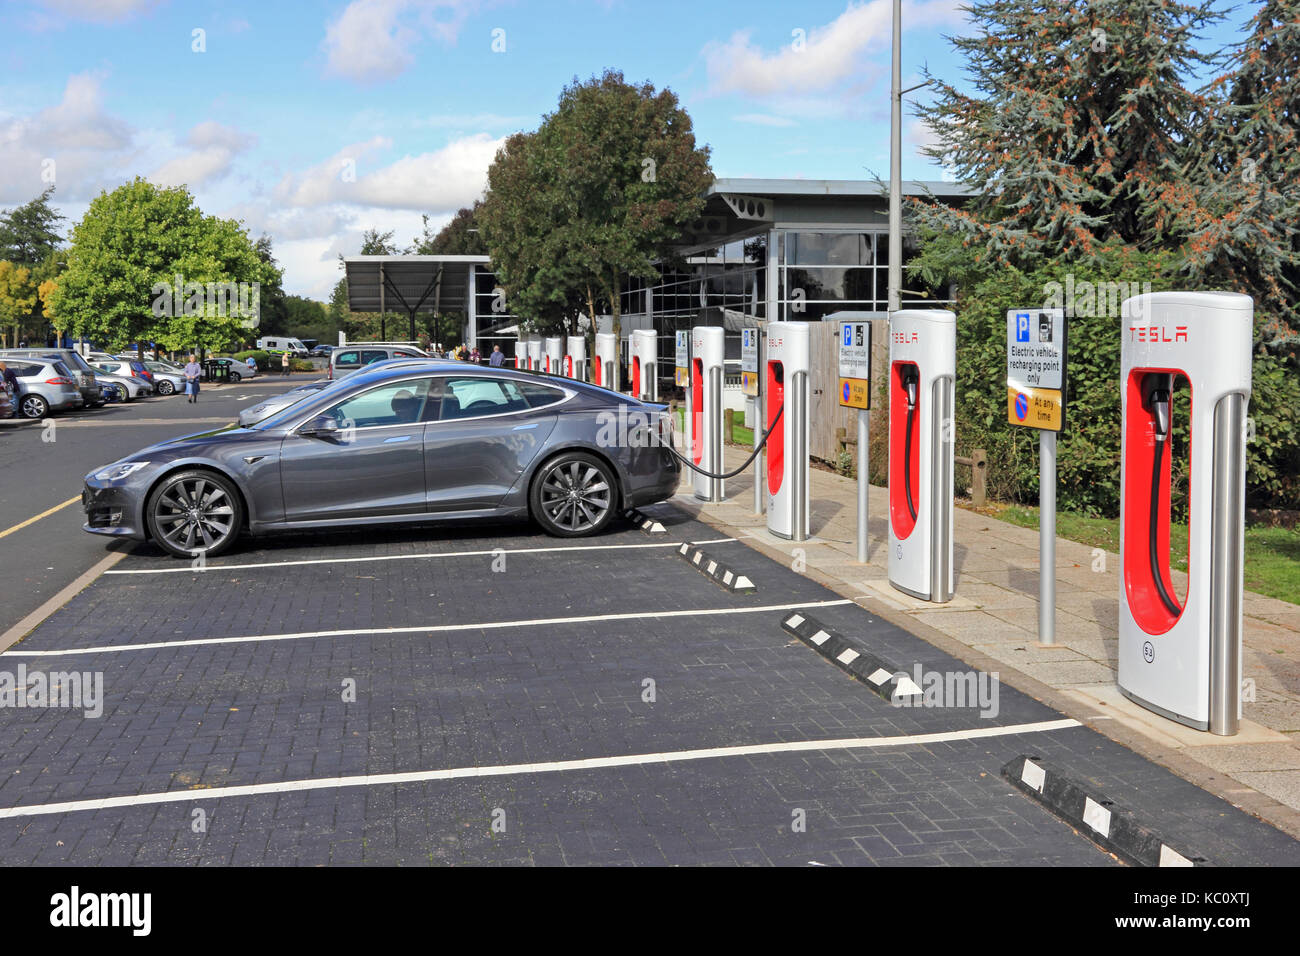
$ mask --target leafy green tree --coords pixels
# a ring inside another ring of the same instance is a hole
[[[51,304],[69,330],[115,351],[132,342],[155,341],[170,349],[217,347],[242,340],[256,324],[261,286],[280,283],[278,271],[264,260],[240,223],[203,215],[185,187],[161,188],[140,177],[94,199],[82,220],[74,227],[65,270],[51,296]],[[254,315],[242,315],[241,303]]]
[[[482,238],[477,218],[483,202],[477,199],[472,207],[459,209],[452,219],[435,234],[431,234],[427,215],[423,216],[423,234],[413,242],[410,252],[420,255],[488,255],[488,249]]]
[[[656,263],[670,255],[672,244],[704,207],[703,193],[712,180],[708,147],[697,147],[690,118],[670,90],[656,91],[652,84],[628,84],[621,73],[611,70],[584,83],[576,80],[562,91],[556,111],[548,115],[535,133],[513,135],[498,154],[488,174],[488,189],[478,216],[497,273],[510,298],[512,313],[537,320],[568,320],[571,329],[577,310],[585,306],[594,316],[598,300],[610,307],[615,335],[619,335],[623,276],[628,275],[654,280],[659,274]]]
[[[285,293],[278,278],[274,282],[261,288],[261,307],[259,319],[259,331],[262,336],[284,335],[289,333],[290,325]],[[257,239],[255,246],[258,256],[274,275],[279,277],[281,273],[273,253],[273,240],[269,235],[263,234]]]

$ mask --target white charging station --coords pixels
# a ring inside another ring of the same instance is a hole
[[[529,368],[528,350],[527,339],[522,336],[515,341],[514,366],[516,370],[525,370]]]
[[[607,333],[597,332],[595,338],[595,358],[593,364],[593,384],[618,392],[620,384],[618,373],[618,341],[613,332]]]
[[[657,336],[655,331],[651,329],[632,330],[629,343],[632,387],[632,396],[638,399],[653,402],[657,401]]]
[[[810,478],[808,445],[809,411],[810,333],[807,324],[802,322],[772,322],[767,325],[766,353],[763,388],[766,406],[764,430],[770,428],[779,411],[782,421],[771,432],[766,445],[767,527],[772,534],[794,541],[805,541],[808,536],[810,508]]]
[[[545,338],[542,371],[552,375],[560,375],[564,365],[564,338],[556,336]]]
[[[1251,387],[1252,298],[1235,292],[1168,292],[1144,294],[1125,300],[1122,307],[1121,385],[1122,397],[1119,642],[1118,683],[1122,694],[1152,711],[1189,726],[1224,736],[1238,733],[1241,711],[1241,682],[1246,416]],[[1178,596],[1170,574],[1170,504],[1174,432],[1187,423],[1188,562],[1186,595]]]
[[[691,460],[698,467],[716,474],[723,471],[723,408],[724,332],[720,326],[692,327],[690,342],[690,421]],[[724,498],[724,481],[691,471],[694,497],[709,502],[721,502]]]
[[[583,335],[567,336],[566,352],[562,374],[572,379],[586,381],[586,340]]]
[[[541,370],[543,366],[543,341],[541,337],[535,334],[529,336],[527,342],[528,364],[529,369],[535,371]]]
[[[889,520],[888,579],[894,588],[918,599],[942,603],[952,600],[954,585],[952,532],[954,511],[953,490],[954,446],[952,430],[955,373],[956,315],[950,310],[899,310],[889,315]]]

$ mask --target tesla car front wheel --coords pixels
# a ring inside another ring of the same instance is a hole
[[[160,396],[171,396],[175,391],[175,387],[172,382],[165,380],[160,380],[157,386],[157,391]]]
[[[546,532],[554,536],[575,537],[596,533],[607,525],[613,516],[617,497],[615,478],[609,466],[594,456],[580,452],[567,452],[545,463],[534,480],[530,496],[532,514]]]
[[[186,471],[170,476],[160,484],[151,496],[147,506],[149,528],[154,541],[171,555],[183,558],[215,556],[229,548],[238,537],[243,520],[241,500],[229,480],[207,471]]]

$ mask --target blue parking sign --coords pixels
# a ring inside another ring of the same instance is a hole
[[[1026,312],[1024,313],[1016,313],[1016,342],[1026,342],[1030,341],[1030,314]]]
[[[843,327],[844,346],[853,346],[853,326],[850,324],[845,324]]]

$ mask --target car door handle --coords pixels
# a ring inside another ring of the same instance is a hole
[[[405,436],[399,436],[386,438],[383,443],[398,443],[410,440],[411,436],[407,435]]]
[[[537,423],[533,423],[529,424],[523,424],[514,426],[513,430],[523,430],[532,429],[537,427]]]

